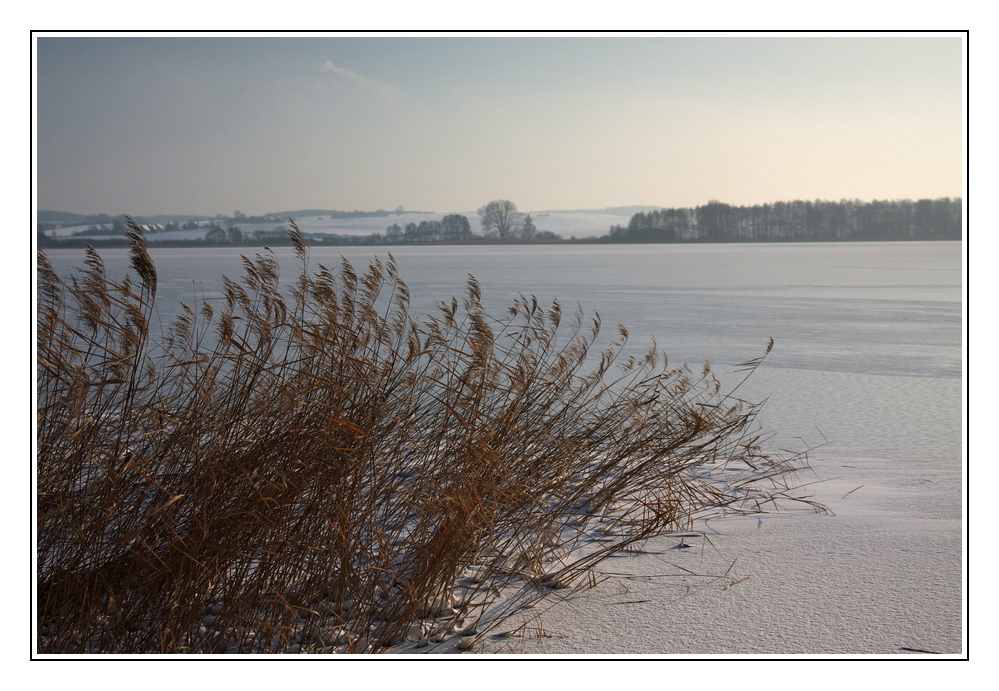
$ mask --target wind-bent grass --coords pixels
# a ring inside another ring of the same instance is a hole
[[[245,260],[241,283],[225,279],[225,302],[217,316],[207,303],[197,311],[187,305],[160,344],[150,340],[157,276],[139,228],[130,223],[131,262],[136,278],[114,283],[91,248],[81,275],[63,281],[39,254],[37,462],[37,645],[40,653],[263,652],[286,650],[375,652],[476,617],[495,586],[519,585],[542,593],[554,584],[585,584],[596,564],[622,548],[721,511],[757,511],[789,491],[788,479],[804,460],[765,454],[751,428],[758,407],[724,394],[709,370],[671,369],[654,344],[643,358],[618,362],[627,331],[608,350],[590,353],[601,324],[578,313],[564,326],[558,302],[545,309],[533,298],[519,297],[502,320],[484,314],[477,282],[470,276],[464,300],[441,303],[438,316],[419,322],[408,313],[409,293],[393,262],[375,260],[360,277],[349,263],[308,272],[308,253],[296,228],[292,237],[302,265],[288,302],[279,289],[278,265],[270,255]],[[614,524],[598,550],[571,557],[570,550],[591,525],[609,516]]]

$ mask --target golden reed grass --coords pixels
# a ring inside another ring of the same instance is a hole
[[[438,315],[418,320],[409,313],[409,292],[391,256],[358,275],[349,263],[308,271],[308,252],[297,228],[291,234],[301,265],[288,300],[279,288],[278,266],[271,254],[245,260],[241,282],[224,279],[224,305],[186,306],[162,339],[150,339],[157,275],[139,228],[130,222],[132,276],[115,283],[92,247],[78,276],[59,278],[43,254],[38,256],[37,381],[37,650],[41,653],[377,652],[476,620],[500,586],[541,593],[562,585],[594,583],[593,569],[603,558],[651,536],[688,527],[693,519],[726,511],[758,511],[789,492],[788,479],[805,461],[764,453],[753,427],[758,408],[724,393],[708,369],[671,368],[654,343],[643,358],[623,358],[626,329],[610,347],[591,354],[601,323],[578,313],[563,326],[560,306],[520,296],[501,320],[483,312],[478,284],[470,276],[464,298],[440,303]],[[579,538],[599,522],[605,527],[599,549],[572,555]]]

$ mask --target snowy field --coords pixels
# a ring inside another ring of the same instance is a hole
[[[387,216],[333,219],[328,216],[312,216],[293,219],[305,234],[330,234],[342,236],[365,236],[376,232],[384,234],[387,227],[395,223],[404,228],[407,224],[442,220],[446,213],[419,213],[406,212]],[[538,231],[550,231],[566,239],[572,237],[583,238],[605,236],[613,225],[627,225],[631,216],[597,211],[553,212],[529,212]],[[204,238],[209,221],[201,221],[202,227],[196,230],[162,232],[151,236],[150,240],[179,240]],[[273,232],[278,224],[254,224],[236,223],[244,234],[260,231]],[[63,227],[51,232],[62,239],[88,229],[87,225]],[[481,235],[482,231],[476,211],[459,212],[468,218],[474,234]],[[287,227],[287,218],[283,223]]]

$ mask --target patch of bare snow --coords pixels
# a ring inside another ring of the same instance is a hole
[[[955,489],[945,482],[900,483],[884,471],[872,477],[855,458],[854,471],[812,486],[812,496],[833,511],[829,516],[798,508],[784,513],[710,519],[693,527],[702,537],[660,537],[646,542],[639,552],[610,558],[596,568],[603,580],[595,587],[553,589],[528,607],[509,606],[503,623],[473,639],[452,634],[437,645],[391,651],[396,653],[570,656],[653,656],[704,657],[956,655],[964,655],[962,591],[962,535],[960,518],[917,511],[912,506],[932,506]],[[823,465],[842,469],[842,464],[828,461]]]

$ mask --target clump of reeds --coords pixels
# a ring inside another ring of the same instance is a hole
[[[129,224],[133,277],[113,282],[91,248],[81,274],[64,281],[39,254],[37,461],[37,644],[39,652],[377,652],[400,642],[444,635],[459,620],[473,621],[495,586],[518,585],[538,590],[578,582],[600,561],[623,547],[723,510],[755,511],[785,492],[798,462],[763,453],[751,428],[758,408],[724,394],[709,370],[671,369],[654,344],[643,358],[617,362],[628,333],[622,328],[614,345],[592,353],[601,322],[578,313],[564,321],[558,302],[543,308],[534,298],[518,297],[502,320],[483,312],[478,283],[470,276],[464,299],[441,302],[438,315],[420,321],[409,315],[409,292],[393,261],[375,260],[361,276],[349,263],[308,271],[308,253],[296,228],[292,236],[302,266],[287,299],[280,289],[277,263],[269,254],[246,260],[241,282],[226,279],[222,309],[186,306],[162,340],[150,341],[157,275],[138,226]],[[568,552],[593,523],[611,520],[600,549],[575,558]]]

